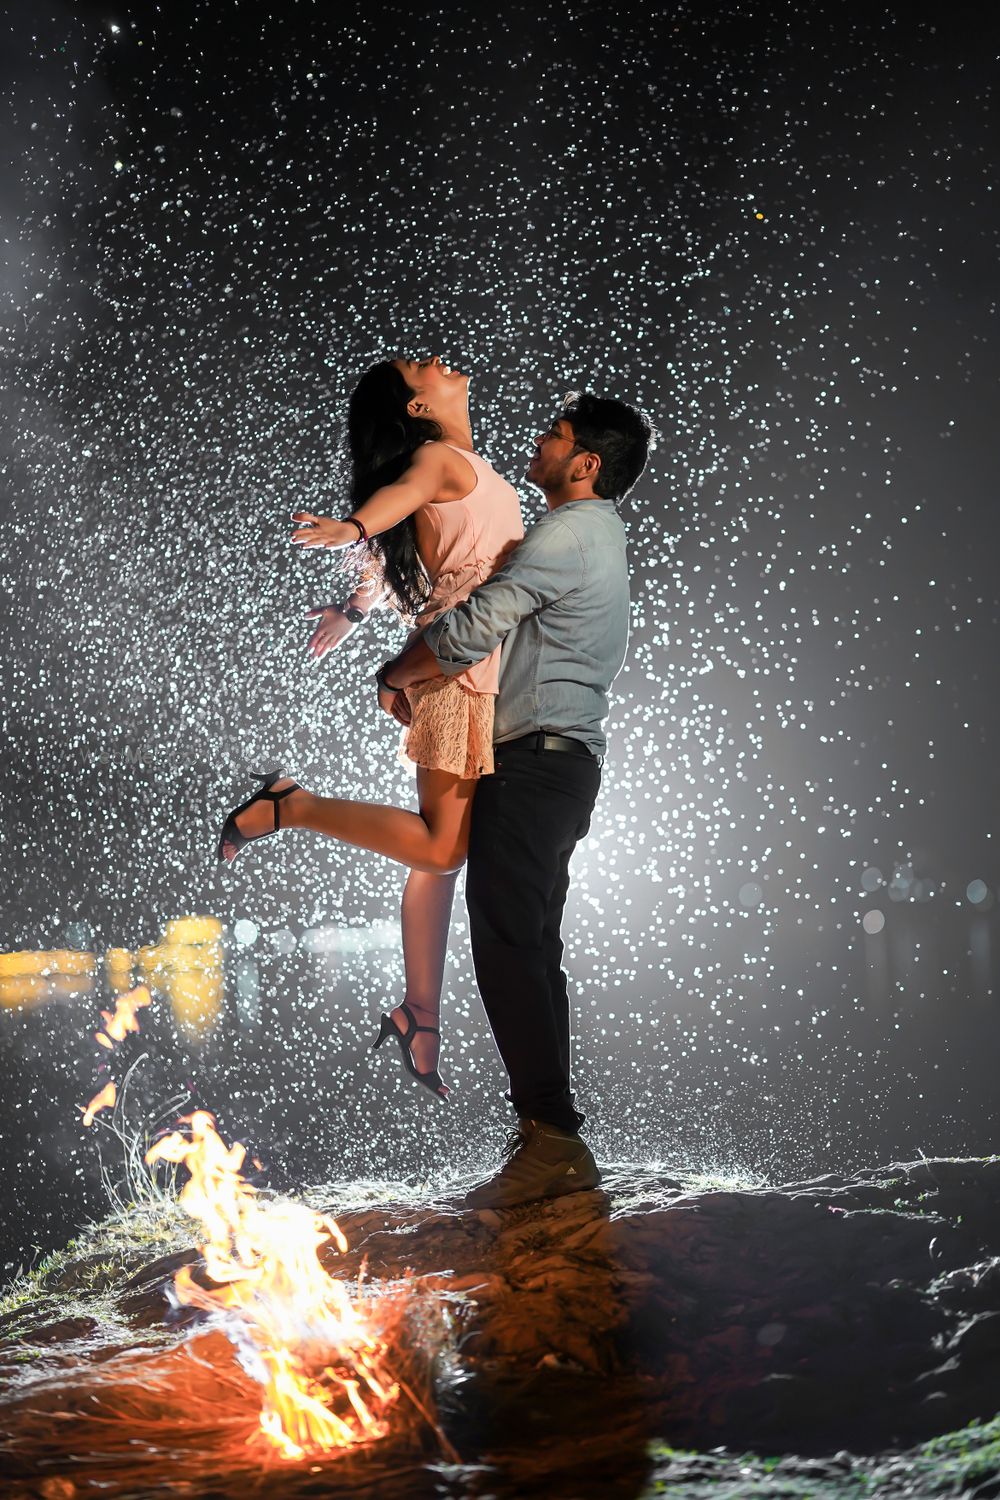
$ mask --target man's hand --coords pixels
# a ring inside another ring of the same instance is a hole
[[[332,549],[343,549],[360,540],[360,533],[356,526],[345,521],[317,516],[306,512],[293,513],[292,520],[298,524],[298,529],[293,532],[291,539],[292,543],[307,547],[324,547]]]
[[[331,604],[323,606],[316,606],[306,612],[304,619],[319,619],[306,648],[315,658],[320,659],[329,651],[335,649],[356,628],[354,623],[350,621],[338,606]]]
[[[389,687],[379,676],[377,683],[379,707],[394,718],[405,727],[411,723],[412,715],[410,705],[404,690]]]
[[[381,671],[389,681],[404,691],[414,684],[434,678],[440,678],[442,674],[435,658],[421,634],[395,658],[385,663]]]

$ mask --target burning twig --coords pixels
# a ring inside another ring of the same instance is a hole
[[[82,1113],[82,1124],[86,1127],[92,1126],[97,1113],[106,1108],[114,1108],[117,1098],[117,1086],[112,1080],[101,1090],[94,1097],[86,1107],[80,1106]]]
[[[141,985],[128,993],[118,997],[114,1013],[101,1011],[105,1031],[95,1033],[95,1040],[106,1049],[112,1049],[113,1043],[123,1041],[127,1033],[140,1031],[136,1015],[137,1010],[151,1005],[151,996],[147,985]]]

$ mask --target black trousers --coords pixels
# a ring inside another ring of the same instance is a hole
[[[570,1016],[560,928],[569,882],[569,861],[577,843],[587,832],[602,777],[597,759],[565,752],[495,746],[496,774],[480,778],[474,798],[466,879],[466,894],[476,978],[496,1043],[510,1079],[510,1100],[518,1114],[576,1132],[583,1121],[570,1089]]]

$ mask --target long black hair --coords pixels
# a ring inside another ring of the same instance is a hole
[[[406,407],[416,394],[409,386],[401,370],[392,361],[383,361],[369,369],[360,379],[350,398],[348,417],[347,444],[351,467],[350,499],[355,509],[377,489],[395,481],[409,467],[414,451],[427,440],[441,440],[442,430],[434,420],[410,415]],[[417,550],[415,520],[411,515],[369,541],[369,548],[380,566],[400,614],[412,620],[430,593],[430,584]]]

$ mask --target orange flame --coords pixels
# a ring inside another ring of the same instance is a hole
[[[343,1283],[329,1276],[319,1261],[318,1250],[331,1240],[342,1253],[348,1245],[335,1220],[288,1200],[260,1202],[256,1189],[240,1176],[246,1150],[238,1142],[228,1149],[217,1133],[212,1115],[198,1110],[180,1122],[189,1126],[189,1136],[176,1130],[153,1145],[144,1159],[151,1166],[160,1161],[183,1163],[192,1173],[178,1200],[203,1227],[206,1242],[200,1246],[212,1287],[201,1286],[187,1266],[177,1273],[173,1292],[181,1304],[236,1314],[235,1331],[243,1366],[266,1387],[259,1429],[286,1459],[295,1460],[384,1436],[389,1427],[383,1413],[399,1397],[399,1387],[384,1373],[385,1344]]]
[[[114,1107],[117,1096],[116,1084],[112,1081],[107,1084],[90,1102],[88,1106],[84,1109],[82,1121],[83,1125],[88,1127],[92,1125],[96,1114],[105,1108]]]
[[[101,1015],[105,1024],[103,1033],[99,1032],[95,1034],[95,1039],[103,1046],[110,1047],[112,1041],[121,1042],[128,1032],[139,1032],[139,1026],[136,1016],[136,1011],[151,1004],[150,992],[146,985],[141,985],[128,993],[118,997],[114,1014],[102,1010]]]

